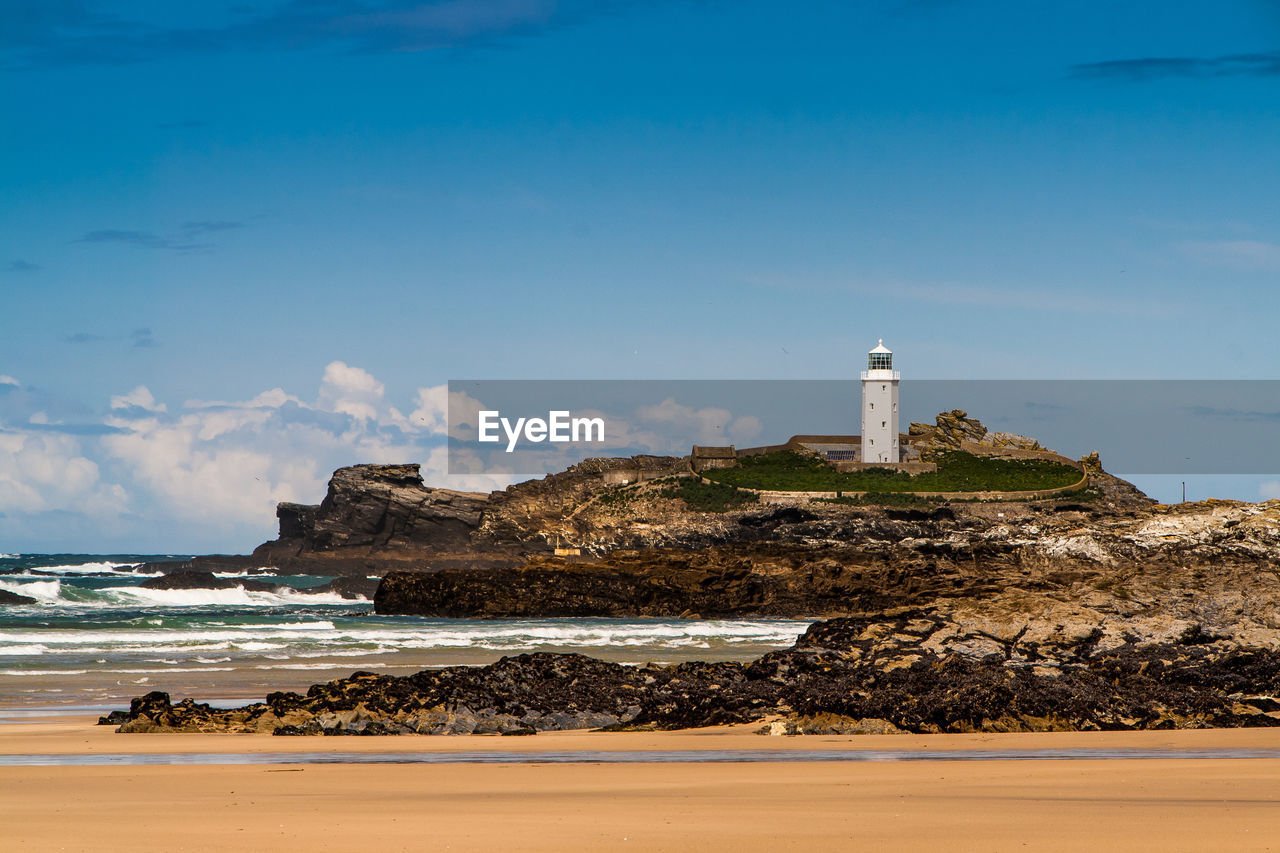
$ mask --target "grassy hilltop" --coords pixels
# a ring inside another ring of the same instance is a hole
[[[1069,466],[1045,460],[983,457],[961,451],[939,453],[937,471],[913,475],[884,468],[871,468],[842,474],[816,457],[787,450],[739,459],[737,467],[703,471],[704,478],[728,485],[746,488],[787,491],[836,491],[880,493],[1018,491],[1060,488],[1078,482],[1081,476],[1078,470]]]

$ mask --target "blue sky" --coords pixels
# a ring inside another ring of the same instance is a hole
[[[886,338],[911,376],[938,378],[1273,378],[1280,355],[1280,11],[1273,2],[702,2],[602,0],[310,0],[257,4],[0,0],[0,401],[0,550],[245,550],[272,533],[275,499],[317,500],[331,468],[358,461],[432,458],[441,438],[425,426],[448,378],[837,378],[852,375],[877,337]]]

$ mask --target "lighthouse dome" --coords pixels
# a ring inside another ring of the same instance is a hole
[[[880,339],[877,346],[869,351],[868,356],[868,370],[892,370],[892,351],[883,345],[883,339]]]

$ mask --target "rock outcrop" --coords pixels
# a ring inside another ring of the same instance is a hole
[[[38,603],[35,598],[6,590],[0,590],[0,605],[26,605]]]
[[[966,411],[957,409],[937,415],[935,424],[912,422],[908,429],[912,447],[923,461],[934,460],[939,454],[960,449],[964,443],[986,446],[994,449],[1005,448],[1029,450],[1044,450],[1037,440],[1026,436],[1003,432],[992,432],[978,419],[969,417]]]
[[[215,576],[212,572],[192,571],[180,571],[170,573],[146,580],[139,584],[141,588],[162,590],[221,589],[241,588],[251,591],[262,591],[269,592],[279,590],[282,586],[245,578],[224,578]]]
[[[149,693],[100,721],[124,732],[270,732],[281,735],[334,734],[531,734],[539,731],[588,728],[684,728],[775,719],[787,731],[893,731],[926,732],[1098,730],[1280,726],[1280,650],[1228,644],[1193,622],[1161,641],[1105,644],[1097,631],[1041,629],[1032,640],[1028,625],[1011,635],[957,620],[942,610],[901,608],[816,623],[787,650],[770,653],[748,664],[722,662],[628,666],[571,654],[522,654],[482,667],[451,667],[398,677],[362,672],[296,693],[273,693],[263,702],[225,711],[187,700],[174,705],[165,693]]]
[[[375,596],[379,612],[451,617],[600,616],[774,616],[822,618],[791,646],[746,664],[722,662],[626,666],[577,655],[525,654],[480,667],[451,667],[400,677],[362,673],[228,711],[154,692],[103,719],[125,731],[255,731],[282,734],[527,733],[581,727],[668,728],[760,721],[767,732],[932,732],[1280,726],[1280,501],[1156,505],[1127,483],[1107,475],[1093,455],[1087,492],[1049,501],[930,504],[897,508],[814,501],[704,513],[691,511],[671,485],[681,460],[600,460],[487,497],[425,488],[412,466],[368,466],[340,471],[322,505],[281,509],[282,537],[258,550],[276,564],[354,568],[344,583],[357,583],[367,565],[387,572]],[[578,554],[557,558],[554,545]]]
[[[572,518],[576,509],[604,490],[606,474],[616,471],[643,472],[644,478],[681,471],[681,458],[639,456],[626,459],[591,459],[543,479],[517,484],[502,492],[484,494],[429,487],[423,483],[417,464],[351,466],[334,472],[324,499],[319,505],[283,503],[277,507],[280,537],[262,544],[248,556],[207,555],[184,561],[141,564],[140,570],[166,572],[233,572],[269,567],[292,573],[352,576],[380,575],[395,568],[428,571],[451,567],[472,568],[517,566],[530,556],[551,553],[555,542],[577,530]]]

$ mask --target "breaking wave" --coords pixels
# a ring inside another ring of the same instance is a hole
[[[164,609],[202,607],[270,607],[369,604],[368,598],[344,598],[335,593],[311,593],[287,590],[273,592],[245,590],[242,586],[223,589],[149,589],[133,585],[90,588],[68,585],[57,579],[28,581],[16,581],[14,576],[0,577],[0,589],[35,598],[39,604],[49,606],[64,605],[93,608],[143,607]]]

